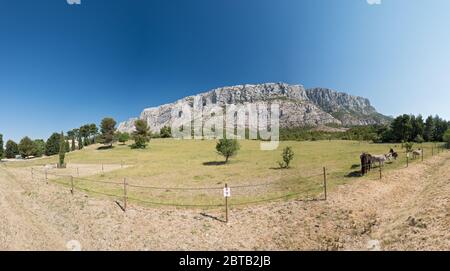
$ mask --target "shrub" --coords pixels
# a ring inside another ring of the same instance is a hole
[[[221,155],[225,157],[225,163],[228,163],[230,157],[231,157],[235,156],[240,148],[240,146],[237,140],[233,139],[220,139],[216,146],[216,151]]]
[[[118,137],[118,141],[123,144],[124,144],[129,140],[130,136],[128,133],[124,132],[125,133],[120,133]]]
[[[289,147],[284,148],[282,154],[282,156],[283,162],[278,162],[280,168],[289,168],[290,166],[290,164],[293,159],[295,154],[294,153],[292,150],[292,148],[288,146]]]

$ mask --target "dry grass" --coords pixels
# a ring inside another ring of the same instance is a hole
[[[122,198],[124,177],[129,184],[139,186],[164,187],[168,189],[149,189],[129,186],[128,191],[130,198],[138,200],[141,205],[179,205],[194,207],[216,206],[223,204],[222,188],[226,182],[230,186],[255,185],[250,187],[232,189],[233,197],[231,203],[237,205],[281,198],[288,198],[306,199],[323,197],[323,167],[327,167],[330,190],[338,185],[352,182],[359,169],[359,156],[362,151],[378,154],[387,153],[390,147],[400,151],[401,147],[393,144],[370,144],[365,142],[343,141],[293,142],[282,142],[277,151],[261,151],[259,141],[240,141],[241,149],[238,155],[225,165],[218,163],[224,159],[216,153],[214,141],[158,139],[152,141],[148,149],[142,150],[133,150],[125,145],[115,145],[113,149],[99,150],[94,146],[67,155],[68,169],[62,170],[53,169],[48,172],[52,174],[74,176],[77,188],[115,195]],[[51,157],[38,160],[8,163],[9,168],[28,168],[32,166],[42,171],[41,166],[56,163],[57,157]],[[290,169],[283,170],[277,169],[277,161],[281,161],[281,152],[284,146],[292,146],[296,156]],[[387,170],[404,167],[406,156],[401,154],[398,160],[385,166]],[[64,185],[70,185],[70,178],[48,175],[51,180]],[[425,144],[425,159],[431,156],[431,144]],[[180,190],[175,188],[214,188],[216,189]],[[113,182],[119,185],[91,182],[87,180]],[[377,178],[378,174],[375,170],[366,179]],[[79,171],[83,179],[77,179]]]

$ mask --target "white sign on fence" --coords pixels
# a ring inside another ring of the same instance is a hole
[[[227,197],[231,197],[231,189],[229,187],[225,187],[223,191],[224,191],[224,197],[229,198]]]

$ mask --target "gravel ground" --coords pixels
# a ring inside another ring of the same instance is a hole
[[[392,171],[382,180],[355,179],[330,191],[328,201],[284,201],[231,209],[229,224],[222,223],[223,210],[201,210],[166,208],[146,208],[133,204],[124,213],[114,199],[92,197],[78,191],[72,196],[68,189],[59,185],[31,179],[30,169],[12,169],[0,163],[0,250],[68,250],[79,242],[83,250],[450,250],[450,154],[446,153],[406,168]]]

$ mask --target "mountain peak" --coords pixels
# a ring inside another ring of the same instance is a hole
[[[326,88],[317,88],[305,89],[303,85],[291,85],[281,82],[276,83],[248,84],[222,87],[213,89],[199,94],[203,106],[211,104],[215,104],[221,106],[228,104],[245,104],[257,102],[272,102],[277,101],[280,105],[280,127],[313,127],[330,124],[346,126],[387,123],[388,118],[378,113],[368,99],[356,96]],[[158,132],[162,127],[171,125],[172,121],[171,113],[176,104],[186,104],[192,107],[194,95],[178,100],[177,102],[146,109],[141,114],[140,119],[147,120],[149,126],[153,132]],[[119,131],[126,132],[131,132],[134,128],[135,118],[119,124]]]

